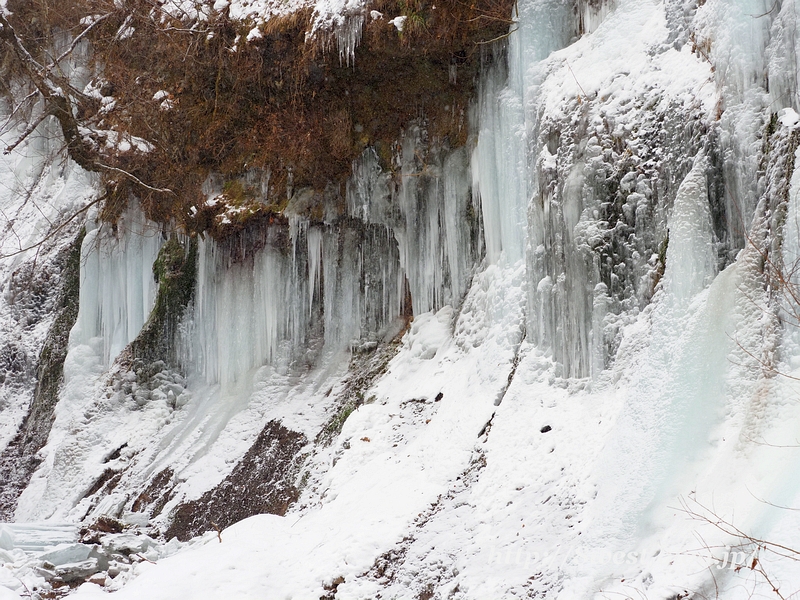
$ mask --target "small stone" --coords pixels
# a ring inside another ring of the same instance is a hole
[[[540,430],[541,433],[546,433],[552,430],[552,427],[549,425],[544,425]]]

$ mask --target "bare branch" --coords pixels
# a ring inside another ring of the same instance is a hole
[[[79,216],[87,211],[93,206],[105,199],[105,194],[88,203],[71,215],[57,226],[52,229],[48,234],[35,243],[8,254],[0,255],[0,259],[5,259],[19,255],[34,249],[40,248],[45,242],[53,237],[64,228],[72,221]]]
[[[11,122],[13,118],[16,114],[26,102],[37,96],[40,93],[37,87],[37,89],[30,93],[24,98],[19,102],[14,107],[2,125],[0,125],[0,131],[4,130]]]
[[[159,188],[153,187],[145,183],[134,175],[122,169],[97,162],[94,162],[95,166],[101,169],[118,173],[130,179],[139,185],[153,192],[175,194],[175,192],[168,188]]]
[[[6,155],[10,154],[14,149],[30,135],[34,132],[40,123],[50,116],[48,112],[43,112],[43,114],[33,121],[19,137],[13,143],[6,147],[3,153]]]
[[[79,42],[97,25],[109,17],[112,13],[107,13],[97,19],[87,27],[73,39],[70,45],[55,61],[56,65],[64,59],[72,53]]]

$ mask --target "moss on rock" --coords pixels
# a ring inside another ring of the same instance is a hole
[[[160,363],[170,364],[175,362],[175,340],[179,323],[193,295],[196,280],[197,260],[197,238],[191,238],[183,244],[174,233],[167,242],[163,245],[153,266],[153,274],[159,286],[154,306],[147,322],[131,345],[131,351],[137,373],[150,370],[152,365]]]

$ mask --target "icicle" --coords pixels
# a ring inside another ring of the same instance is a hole
[[[353,162],[352,175],[348,181],[346,191],[347,206],[349,215],[369,223],[376,223],[391,224],[391,191],[390,174],[383,172],[380,166],[378,156],[373,148],[368,148]]]
[[[308,256],[309,296],[309,311],[313,306],[314,295],[317,290],[317,282],[321,274],[321,262],[323,254],[323,237],[322,233],[318,227],[313,227],[308,230],[307,234]]]
[[[296,263],[297,255],[297,240],[304,235],[309,225],[308,219],[297,215],[289,213],[288,215],[289,227],[289,234],[292,244],[292,250],[293,264]]]
[[[297,317],[292,311],[293,304],[299,301],[289,293],[293,270],[281,253],[268,246],[258,252],[251,262],[228,264],[216,242],[200,240],[199,244],[198,279],[189,337],[183,350],[183,362],[189,369],[202,375],[208,383],[234,384],[250,371],[274,360],[281,342],[287,339]],[[301,312],[304,327],[307,313],[304,308]]]
[[[426,149],[421,139],[423,133],[417,126],[407,130],[403,145],[403,160],[401,184],[396,200],[405,221],[404,229],[394,229],[400,252],[401,265],[408,276],[415,315],[457,303],[465,291],[470,268],[475,256],[470,234],[474,224],[469,222],[467,214],[471,202],[467,153],[462,148],[445,155],[436,149]],[[419,158],[424,155],[424,165]]]
[[[600,2],[581,0],[578,4],[576,10],[579,14],[580,21],[579,26],[579,33],[586,34],[594,32],[616,6],[615,0],[601,0]]]
[[[344,17],[341,22],[336,24],[334,29],[339,55],[339,63],[348,66],[354,65],[355,59],[355,51],[361,40],[364,19],[364,15],[353,15]]]
[[[71,344],[93,344],[102,359],[103,364],[108,365],[137,335],[148,318],[154,302],[157,287],[152,268],[162,243],[160,227],[148,221],[137,205],[129,208],[116,222],[116,232],[107,223],[87,233],[82,250],[79,316],[71,335]]]

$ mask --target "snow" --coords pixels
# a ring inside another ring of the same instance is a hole
[[[399,16],[387,21],[391,24],[394,25],[398,32],[402,32],[404,27],[405,22],[407,18],[406,16]]]
[[[32,391],[30,365],[39,353],[52,320],[47,311],[53,301],[58,270],[53,264],[56,257],[75,238],[79,223],[65,228],[63,236],[42,242],[50,231],[52,225],[90,202],[96,195],[90,176],[71,163],[58,157],[58,142],[54,135],[58,125],[48,119],[11,154],[0,157],[0,280],[0,345],[9,358],[3,368],[4,382],[0,387],[0,449],[4,448],[16,431],[27,409]],[[22,129],[13,128],[3,134],[1,143],[5,146],[13,142]],[[35,284],[49,291],[38,298],[31,297]],[[33,268],[33,264],[41,267],[37,273]]]
[[[763,125],[777,112],[777,139],[785,141],[797,126],[795,74],[780,61],[797,27],[788,2],[773,13],[759,0],[709,1],[675,21],[672,3],[641,0],[577,4],[574,14],[559,0],[520,1],[518,30],[509,38],[508,61],[484,72],[472,121],[478,137],[472,152],[428,147],[417,123],[409,125],[401,141],[397,189],[369,150],[356,161],[346,192],[346,213],[368,232],[361,237],[291,215],[291,249],[282,252],[271,229],[247,261],[211,239],[198,241],[198,288],[182,324],[180,360],[185,376],[166,368],[145,402],[115,358],[144,324],[155,292],[150,267],[158,251],[161,233],[131,208],[117,233],[91,224],[84,242],[80,314],[65,367],[65,382],[42,466],[20,500],[17,519],[79,519],[127,507],[125,497],[167,466],[175,471],[176,494],[166,509],[199,496],[224,479],[267,422],[274,419],[312,440],[338,410],[334,400],[346,385],[348,353],[386,339],[398,322],[405,279],[413,299],[413,318],[385,372],[359,392],[364,397],[329,445],[308,442],[301,499],[283,516],[254,516],[155,563],[136,563],[115,596],[125,598],[318,598],[335,586],[340,598],[547,598],[678,597],[686,590],[730,600],[772,592],[755,570],[719,568],[725,552],[743,541],[713,525],[719,517],[755,537],[797,547],[797,507],[799,501],[797,440],[800,333],[780,324],[764,272],[762,250],[743,239],[766,239],[787,266],[800,257],[800,167],[789,181],[785,226],[759,190]],[[358,2],[318,3],[315,15],[334,32],[343,64],[351,65],[363,18]],[[119,488],[94,507],[82,496],[107,466],[105,458],[125,444],[113,467],[129,469]],[[800,567],[764,550],[758,559],[788,594],[800,589]],[[598,248],[623,237],[630,254],[607,276]],[[267,17],[282,8],[239,0],[212,8]],[[621,191],[616,225],[606,216],[608,180]],[[0,569],[0,589],[22,590],[10,574],[30,571]],[[74,598],[106,597],[102,587],[84,583]],[[732,187],[719,197],[712,188],[719,169]],[[774,66],[780,91],[766,90],[763,73]],[[467,213],[479,214],[478,243],[470,239]],[[207,205],[219,193],[209,181]],[[5,414],[19,422],[20,404]]]
[[[779,117],[778,117],[780,124],[784,126],[784,127],[793,128],[800,122],[800,116],[795,110],[790,107],[787,107],[778,112]]]

